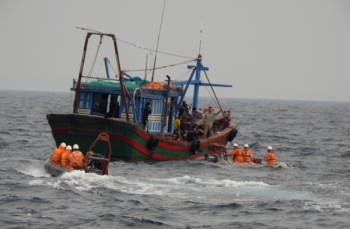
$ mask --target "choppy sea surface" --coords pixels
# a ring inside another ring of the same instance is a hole
[[[45,115],[49,113],[69,113],[71,109],[72,94],[67,93],[0,91],[0,228],[177,228],[349,228],[350,202],[350,103],[331,102],[261,100],[227,99],[220,100],[223,107],[231,110],[233,118],[238,124],[239,133],[234,141],[241,145],[248,142],[255,157],[265,157],[268,144],[273,147],[278,161],[283,161],[290,165],[289,169],[235,167],[201,161],[162,162],[153,164],[114,162],[110,164],[109,176],[100,176],[77,171],[58,177],[50,177],[43,168],[43,161],[50,156],[55,146]],[[214,105],[211,99],[201,100],[201,105]]]

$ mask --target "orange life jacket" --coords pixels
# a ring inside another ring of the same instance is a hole
[[[81,168],[84,157],[84,155],[78,150],[76,150],[72,152],[68,157],[68,158],[70,162],[70,167],[75,168],[79,166],[80,166]]]
[[[242,153],[239,148],[237,148],[233,150],[226,156],[234,156],[233,161],[236,162],[243,162],[243,158]]]
[[[68,158],[71,153],[71,150],[66,149],[62,154],[61,161],[61,167],[66,168],[68,168],[70,165],[69,159]]]
[[[276,163],[275,156],[273,151],[269,151],[267,154],[267,158],[266,156],[265,161],[267,161],[267,165],[275,165]]]
[[[243,162],[251,163],[253,159],[253,155],[251,150],[249,149],[245,150],[244,148],[242,152],[243,158]]]
[[[60,165],[61,163],[61,156],[63,152],[65,149],[64,147],[60,146],[58,148],[54,150],[52,154],[51,159],[50,161],[55,164]]]

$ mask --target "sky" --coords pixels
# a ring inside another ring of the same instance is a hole
[[[327,0],[267,0],[263,1],[241,0],[166,0],[164,6],[164,0],[108,0],[104,1],[92,0],[42,0],[0,0],[0,90],[60,91],[69,92],[73,79],[78,76],[86,31],[75,27],[80,27],[116,35],[122,70],[142,70],[128,73],[134,76],[145,77],[145,67],[152,68],[155,58],[157,67],[184,62],[196,57],[200,53],[203,57],[203,65],[209,68],[208,75],[211,83],[229,84],[233,87],[215,87],[215,92],[218,97],[260,99],[335,101],[350,102],[350,1]],[[111,73],[114,77],[113,69],[117,69],[111,40],[105,37],[97,54],[99,37],[90,38],[84,75],[88,75],[93,59],[97,58],[91,75],[97,77],[106,77],[103,58],[107,56],[111,63]],[[187,68],[188,63],[172,68],[167,68],[155,72],[155,81],[164,81],[167,74],[173,79],[186,79],[189,75]],[[203,87],[200,91],[203,96],[208,96],[208,90]],[[207,82],[204,74],[202,75],[203,82]],[[150,80],[152,74],[148,74],[146,79]],[[154,53],[158,43],[158,54]]]

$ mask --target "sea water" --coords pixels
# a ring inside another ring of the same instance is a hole
[[[203,160],[190,161],[162,162],[153,164],[139,163],[111,162],[109,169],[109,176],[101,176],[77,171],[53,178],[43,170],[43,161],[50,156],[55,146],[45,115],[51,113],[70,113],[73,96],[69,93],[0,91],[0,228],[255,228],[349,228],[350,202],[350,165],[350,103],[332,102],[226,99],[220,100],[223,107],[231,110],[233,120],[237,122],[239,132],[235,140],[241,147],[245,143],[249,144],[255,157],[265,157],[268,144],[273,147],[278,161],[287,162],[290,168],[261,168],[225,166],[219,163],[210,163]],[[213,99],[208,98],[200,100],[200,106],[215,106]]]

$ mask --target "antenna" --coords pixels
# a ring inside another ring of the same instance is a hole
[[[154,62],[153,71],[151,81],[152,83],[154,79],[154,72],[156,63],[156,59],[158,47],[160,35],[162,23],[164,11],[165,5],[166,0],[164,0],[163,10],[162,13],[161,22],[159,30],[158,39],[156,48],[156,52]]]
[[[200,54],[201,46],[201,41],[202,43],[201,38],[202,40],[201,36],[202,37],[203,23],[204,18],[202,16],[201,26],[200,35],[200,39],[199,50],[199,54]]]
[[[144,80],[146,80],[147,74],[147,68],[148,58],[148,54],[146,54],[146,62],[145,73]]]

